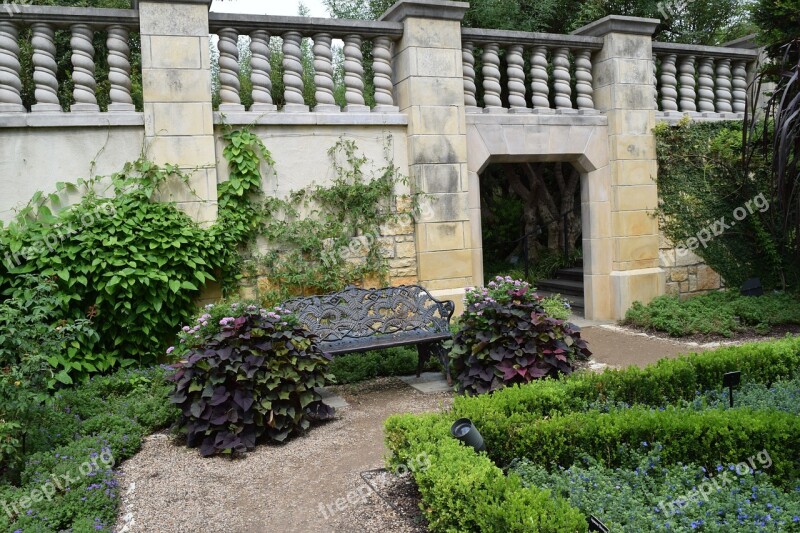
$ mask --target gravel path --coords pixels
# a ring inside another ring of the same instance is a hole
[[[196,449],[188,449],[162,433],[148,437],[139,453],[122,465],[121,490],[123,501],[116,531],[123,533],[145,532],[219,532],[234,533],[274,531],[281,532],[412,532],[420,530],[374,494],[361,477],[361,472],[383,467],[386,450],[383,441],[383,422],[390,414],[432,412],[447,408],[452,404],[452,393],[421,394],[396,378],[383,378],[358,385],[333,388],[351,405],[337,410],[335,421],[314,427],[308,434],[282,445],[263,445],[240,459],[201,458]]]

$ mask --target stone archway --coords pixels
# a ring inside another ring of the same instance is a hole
[[[559,161],[571,163],[581,174],[581,200],[583,235],[585,315],[591,319],[614,319],[615,312],[611,289],[613,250],[611,195],[611,181],[608,153],[608,130],[605,116],[548,115],[519,117],[505,116],[467,115],[467,152],[469,184],[469,209],[474,277],[476,285],[483,282],[483,251],[480,210],[480,191],[479,174],[492,162],[552,162]]]

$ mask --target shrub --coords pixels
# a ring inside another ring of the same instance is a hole
[[[467,307],[461,319],[460,329],[455,336],[451,356],[461,389],[469,394],[491,392],[511,384],[526,383],[532,380],[561,373],[570,374],[574,361],[587,359],[591,354],[585,341],[581,339],[578,326],[547,316],[540,299],[527,282],[498,277],[485,288],[468,290],[466,297]]]
[[[477,454],[470,448],[464,446],[449,435],[450,420],[439,415],[402,415],[390,417],[386,423],[387,446],[394,452],[393,462],[410,465],[422,453],[430,460],[430,466],[412,472],[422,496],[429,530],[433,532],[455,531],[470,532],[578,532],[587,530],[586,518],[560,498],[545,490],[523,487],[518,476],[507,476],[483,454]]]
[[[331,374],[337,384],[354,383],[382,376],[400,376],[414,374],[417,368],[418,354],[414,347],[399,347],[337,356],[333,360],[329,368]],[[440,367],[438,359],[432,358],[428,361],[427,368],[433,370],[438,370]]]
[[[173,378],[177,386],[170,400],[181,408],[182,416],[179,426],[186,433],[188,446],[200,446],[200,453],[205,456],[221,453],[229,454],[254,449],[257,439],[264,436],[281,443],[291,434],[308,429],[310,422],[309,410],[316,416],[331,417],[333,409],[323,405],[314,387],[323,386],[330,375],[326,372],[331,357],[321,352],[310,334],[301,327],[293,316],[284,313],[280,307],[271,312],[253,305],[245,307],[233,303],[228,309],[238,311],[219,320],[220,332],[200,338],[194,347],[190,347]],[[208,322],[212,315],[207,313],[200,317],[199,324],[185,333],[197,336],[200,329],[217,327]]]
[[[716,334],[731,336],[734,332],[751,330],[761,333],[768,333],[773,326],[788,324],[800,324],[800,299],[797,295],[785,293],[769,293],[759,297],[744,296],[732,291],[727,291],[695,296],[684,300],[668,295],[658,297],[646,305],[636,302],[626,313],[623,323],[646,329],[666,332],[673,336],[684,336],[696,334]]]

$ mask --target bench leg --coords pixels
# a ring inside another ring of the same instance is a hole
[[[422,369],[429,359],[431,354],[431,344],[417,344],[418,358],[418,363],[416,377],[420,377]]]

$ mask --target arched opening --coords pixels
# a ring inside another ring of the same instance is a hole
[[[571,301],[575,314],[583,315],[584,299],[581,200],[581,173],[567,161],[523,161],[488,164],[479,177],[480,189],[480,205],[484,282],[498,275],[523,278],[536,286],[542,295],[559,294]]]

